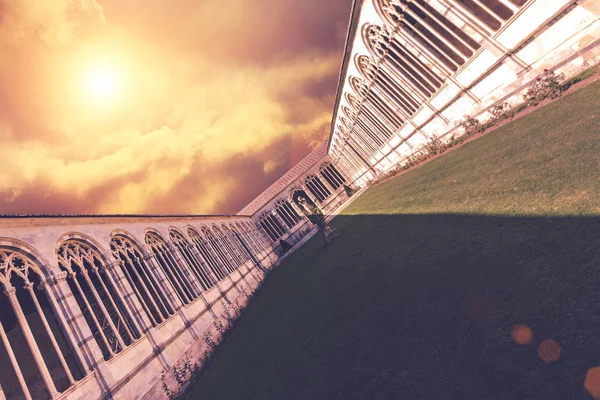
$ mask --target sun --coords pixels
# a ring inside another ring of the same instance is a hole
[[[118,99],[121,86],[120,78],[118,72],[115,68],[108,65],[98,65],[91,68],[90,69],[87,74],[86,79],[87,92],[91,100],[104,102]]]

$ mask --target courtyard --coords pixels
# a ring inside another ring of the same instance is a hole
[[[597,383],[589,369],[600,366],[600,152],[600,86],[597,82],[422,166],[368,190],[332,222],[342,235],[328,246],[320,236],[316,236],[274,271],[202,376],[187,390],[186,398],[259,399],[590,399]]]

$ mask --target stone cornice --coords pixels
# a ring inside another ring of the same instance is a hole
[[[335,129],[340,101],[342,97],[348,66],[352,58],[354,40],[356,36],[356,31],[358,27],[361,11],[364,0],[353,0],[353,2],[344,49],[344,58],[343,56],[336,92],[335,103],[334,103],[329,136],[327,140],[327,153],[330,154],[332,139]]]
[[[119,224],[124,223],[128,224],[132,223],[165,222],[171,223],[176,222],[197,222],[209,220],[239,220],[250,217],[243,215],[146,215],[142,214],[136,215],[74,215],[0,215],[0,228],[4,228],[8,227],[12,228],[25,227],[50,226],[78,225]]]

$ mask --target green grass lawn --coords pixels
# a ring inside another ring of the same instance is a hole
[[[249,307],[205,374],[187,391],[188,398],[219,399],[590,399],[583,388],[587,370],[600,364],[600,84],[596,83],[495,131],[451,153],[367,191],[333,222],[342,235],[327,247],[321,237],[315,237],[275,271]],[[545,363],[538,354],[539,343],[549,338],[561,345],[558,360]],[[510,334],[515,325],[526,325],[534,333],[531,344],[517,344]]]

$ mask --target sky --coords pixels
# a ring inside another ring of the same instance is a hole
[[[0,0],[0,214],[97,214],[134,213],[187,214],[231,214],[237,212],[327,138],[352,0],[66,0]]]

